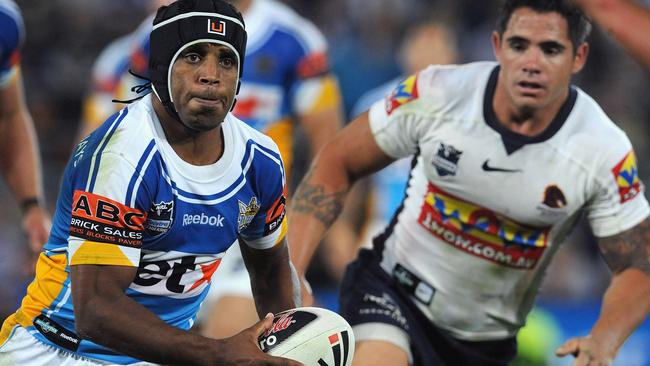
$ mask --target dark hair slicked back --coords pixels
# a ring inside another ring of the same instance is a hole
[[[582,11],[570,1],[566,0],[505,0],[500,12],[497,23],[497,32],[502,36],[506,29],[513,12],[519,8],[526,7],[541,13],[554,12],[559,13],[562,17],[566,19],[568,25],[569,37],[574,47],[574,51],[583,43],[585,42],[591,31],[592,27],[590,21]]]

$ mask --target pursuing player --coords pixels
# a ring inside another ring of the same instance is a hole
[[[337,81],[329,68],[326,40],[319,30],[310,22],[296,13],[284,4],[275,0],[230,0],[242,13],[248,30],[247,55],[239,93],[233,114],[251,126],[269,135],[279,147],[285,165],[287,180],[293,165],[294,137],[296,126],[301,126],[308,140],[309,148],[313,156],[339,128],[342,123],[340,94]],[[250,286],[250,280],[237,246],[232,246],[218,271],[223,280],[213,284],[200,315],[205,334],[218,338],[230,336],[258,321]],[[149,43],[141,31],[146,24],[132,35],[137,45],[131,57],[131,64],[123,69],[133,68],[136,73],[147,76],[148,72],[139,60],[146,59]],[[132,95],[125,91],[137,81],[129,74],[123,75],[116,89],[120,94],[103,99],[129,99]],[[98,119],[91,113],[86,113],[82,136],[97,127],[91,122]],[[101,104],[91,103],[87,109],[95,112],[101,110]],[[93,100],[103,100],[99,97]]]
[[[650,30],[650,9],[646,8],[635,0],[573,0],[583,8],[585,12],[616,38],[631,54],[646,65],[646,67],[650,67],[650,43],[647,35]]]
[[[36,279],[29,287],[20,309],[6,320],[0,332],[0,364],[33,365],[78,364],[131,364],[143,361],[168,364],[203,364],[299,365],[293,361],[272,357],[261,352],[256,342],[258,336],[270,327],[273,317],[265,314],[294,307],[300,303],[298,285],[289,260],[285,237],[287,227],[284,219],[285,181],[282,161],[275,143],[228,113],[233,106],[245,53],[246,33],[241,15],[232,5],[220,0],[180,0],[157,12],[151,36],[150,68],[154,93],[118,112],[79,144],[67,166],[57,206],[52,234],[39,259]],[[228,246],[240,243],[262,321],[229,339],[215,340],[187,332],[207,292],[211,278]]]
[[[393,93],[342,130],[320,153],[292,199],[289,241],[303,246],[294,261],[301,277],[322,234],[337,216],[351,183],[403,156],[418,153],[402,206],[384,232],[374,240],[372,250],[361,250],[358,260],[349,266],[341,291],[341,312],[353,326],[357,342],[355,365],[506,365],[516,354],[515,336],[532,307],[545,270],[564,237],[581,213],[586,213],[602,253],[614,276],[604,297],[602,312],[588,336],[571,339],[556,352],[561,356],[574,354],[576,365],[609,365],[624,341],[650,310],[649,209],[637,172],[635,156],[628,138],[584,91],[570,85],[571,76],[584,66],[588,51],[586,40],[591,25],[578,9],[562,0],[507,0],[492,40],[498,62],[480,62],[457,66],[431,66],[405,80]]]
[[[22,213],[22,227],[28,236],[30,248],[34,253],[38,253],[47,239],[50,227],[50,218],[44,207],[44,197],[42,185],[41,166],[36,136],[32,119],[26,106],[20,69],[20,48],[24,39],[24,27],[19,8],[12,0],[0,0],[0,169],[15,198],[19,202]]]

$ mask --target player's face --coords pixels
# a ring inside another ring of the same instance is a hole
[[[185,125],[199,131],[207,131],[219,126],[229,111],[234,99],[238,80],[238,73],[237,58],[231,49],[225,46],[208,43],[200,43],[187,48],[179,55],[172,68],[171,80],[171,87],[174,104],[181,119]]]
[[[582,68],[586,60],[588,48],[586,43],[580,45],[575,53],[569,36],[567,20],[558,13],[554,12],[540,13],[524,6],[513,12],[504,33],[500,36],[495,32],[492,37],[495,54],[501,66],[498,88],[503,88],[510,102],[515,109],[530,109],[534,110],[563,103],[568,94],[568,87],[572,75]]]

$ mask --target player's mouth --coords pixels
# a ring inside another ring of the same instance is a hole
[[[540,83],[535,82],[531,81],[521,81],[516,84],[516,86],[520,93],[524,94],[525,95],[530,95],[532,96],[537,95],[543,91],[544,90],[544,86]]]
[[[197,94],[192,96],[191,100],[193,100],[197,103],[205,106],[213,108],[218,107],[225,107],[227,101],[225,97],[221,97],[213,93],[205,93],[201,94]]]

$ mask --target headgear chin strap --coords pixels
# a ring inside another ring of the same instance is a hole
[[[150,51],[149,68],[153,91],[162,103],[169,114],[183,124],[176,110],[171,93],[171,70],[176,59],[183,50],[193,44],[207,42],[226,46],[233,50],[237,58],[239,79],[242,75],[247,36],[242,15],[233,5],[221,0],[179,0],[169,5],[159,8],[153,22],[153,27],[150,37]],[[240,79],[235,93],[239,93]],[[234,100],[231,109],[236,104]]]

